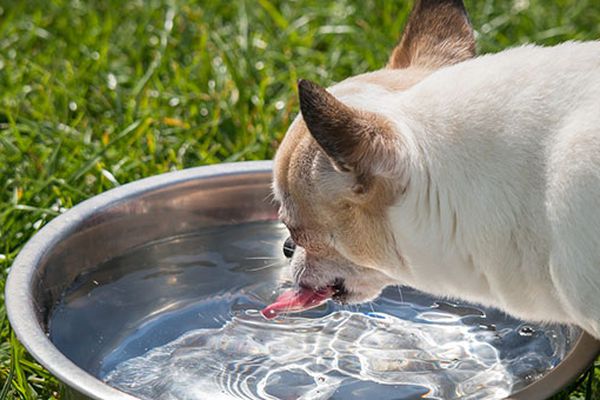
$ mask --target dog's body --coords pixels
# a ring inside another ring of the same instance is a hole
[[[350,96],[344,103],[381,114],[396,124],[398,133],[406,139],[408,149],[397,149],[410,157],[410,181],[405,192],[388,211],[390,224],[400,253],[411,269],[397,278],[406,284],[443,296],[459,296],[472,301],[498,306],[524,318],[583,323],[584,319],[593,319],[582,326],[600,335],[600,310],[600,43],[568,43],[553,48],[523,47],[461,63],[437,72],[403,94],[368,95],[354,103]],[[597,315],[585,315],[584,310],[596,310]]]
[[[436,295],[463,299],[497,307],[522,318],[545,321],[575,323],[600,339],[600,42],[567,43],[551,48],[526,46],[472,59],[472,33],[460,1],[422,1],[416,6],[400,46],[394,52],[388,69],[348,79],[327,91],[305,80],[299,84],[302,115],[292,124],[275,160],[274,195],[281,204],[280,215],[299,246],[291,263],[299,285],[316,289],[335,285],[340,301],[357,302],[372,299],[388,284],[406,284]],[[440,13],[454,21],[454,29],[441,35],[442,45],[437,47],[421,24],[439,19]]]

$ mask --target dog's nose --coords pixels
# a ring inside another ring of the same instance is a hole
[[[290,236],[285,241],[283,245],[283,252],[286,258],[291,258],[293,255],[296,245]]]

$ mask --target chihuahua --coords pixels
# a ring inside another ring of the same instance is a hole
[[[527,45],[476,58],[473,31],[461,0],[420,0],[415,5],[401,39],[384,69],[352,77],[327,89],[305,79],[298,82],[301,114],[291,124],[275,156],[273,194],[280,206],[279,215],[296,246],[290,265],[298,288],[284,294],[262,313],[271,318],[280,312],[308,309],[330,298],[346,304],[373,300],[387,285],[404,284],[437,296],[455,298],[494,307],[520,318],[537,321],[575,323],[600,340],[600,42],[569,42],[553,47]]]

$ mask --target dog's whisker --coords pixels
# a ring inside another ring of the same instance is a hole
[[[280,241],[278,240],[270,241],[262,240],[258,243],[264,244],[270,247],[274,245],[276,246],[278,245]]]
[[[250,269],[249,269],[246,271],[253,272],[258,271],[274,267],[279,266],[282,264],[279,262],[275,262],[266,265]]]
[[[402,293],[401,286],[398,285],[397,287],[396,285],[397,289],[400,299],[401,302],[404,303],[403,295]]]
[[[294,274],[293,279],[294,277],[294,282],[299,282],[300,278],[305,271],[306,269],[306,265],[303,265],[303,266],[295,271]]]
[[[277,200],[276,200],[273,192],[269,192],[264,198],[263,201],[266,202],[273,204],[276,204],[277,202]]]

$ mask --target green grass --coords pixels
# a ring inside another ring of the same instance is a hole
[[[46,0],[34,1],[0,0],[0,293],[11,264],[24,243],[49,220],[83,200],[120,184],[168,171],[217,162],[271,158],[297,108],[295,82],[300,76],[327,85],[351,75],[382,67],[399,34],[410,6],[407,2],[346,0],[325,3],[317,0],[297,1],[184,1],[174,0],[124,1]],[[552,44],[571,39],[600,39],[600,4],[597,0],[547,1],[472,0],[467,2],[481,52],[494,52],[513,45],[528,42]],[[0,298],[0,399],[61,398],[57,381],[34,361],[17,342],[6,320],[2,294]],[[584,398],[581,390],[557,398]]]

